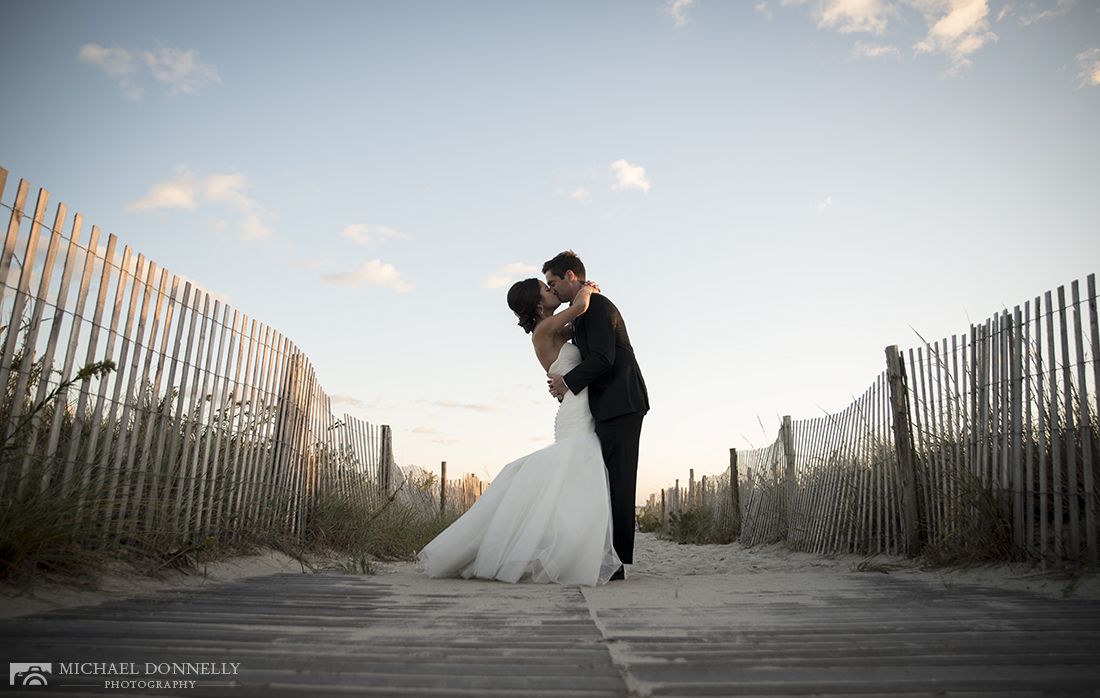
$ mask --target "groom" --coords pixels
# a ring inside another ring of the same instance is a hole
[[[590,406],[608,474],[613,526],[613,546],[622,564],[633,564],[635,517],[635,498],[640,432],[643,418],[649,408],[647,390],[631,346],[625,324],[615,305],[602,294],[592,294],[587,311],[573,321],[573,342],[579,347],[582,362],[565,375],[548,374],[551,395],[560,399],[568,389],[576,394],[587,387]],[[542,269],[548,286],[562,302],[571,302],[586,279],[584,265],[572,251],[565,251],[546,262]],[[621,567],[610,579],[625,579],[624,571]]]

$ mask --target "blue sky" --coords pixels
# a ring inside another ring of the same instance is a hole
[[[772,441],[781,415],[807,418],[842,409],[884,369],[884,346],[947,337],[994,313],[1097,270],[1100,249],[1100,4],[1092,0],[781,0],[676,2],[187,2],[4,2],[6,37],[0,48],[0,164],[171,271],[188,277],[291,338],[310,358],[338,409],[393,429],[398,462],[490,478],[508,462],[550,442],[554,409],[540,367],[505,302],[506,288],[562,249],[574,249],[626,318],[651,395],[640,460],[639,498],[686,475],[722,472],[729,450]]]

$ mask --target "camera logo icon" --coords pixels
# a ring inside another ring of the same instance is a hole
[[[52,663],[10,663],[10,686],[49,686],[49,678],[52,674]]]

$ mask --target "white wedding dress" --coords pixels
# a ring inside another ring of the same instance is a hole
[[[471,508],[417,554],[428,576],[495,579],[513,583],[518,581],[549,582],[574,585],[605,583],[621,564],[612,546],[612,526],[607,475],[585,390],[575,396],[569,391],[560,405],[555,420],[555,443],[506,465]],[[564,344],[549,372],[563,375],[580,363],[580,351],[573,344]]]

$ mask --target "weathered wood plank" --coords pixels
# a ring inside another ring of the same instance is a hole
[[[653,580],[590,589],[458,580],[428,580],[417,574],[375,576],[281,574],[0,621],[0,648],[12,661],[50,659],[56,662],[196,662],[237,663],[231,686],[201,676],[205,696],[311,694],[500,696],[665,695],[814,695],[933,694],[992,696],[1068,692],[1091,693],[1100,683],[1100,603],[959,585],[947,588],[931,580],[880,575],[839,575],[823,586],[817,576],[786,573],[771,586],[739,585],[720,576],[681,579],[677,597],[646,590]]]

